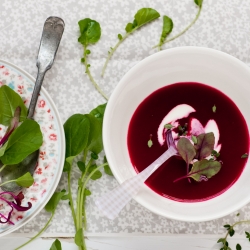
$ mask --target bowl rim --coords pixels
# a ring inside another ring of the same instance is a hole
[[[109,117],[112,117],[111,108],[115,103],[116,97],[122,90],[127,79],[132,75],[139,69],[154,60],[163,56],[169,55],[167,54],[184,52],[188,51],[188,53],[194,52],[195,53],[201,53],[203,52],[211,54],[224,58],[233,62],[250,73],[250,69],[245,63],[238,59],[233,56],[221,51],[215,49],[203,47],[191,46],[184,46],[180,47],[177,47],[164,50],[151,55],[145,58],[139,62],[128,71],[121,79],[115,88],[111,95],[107,104],[104,116],[103,125],[103,140],[104,148],[107,158],[110,163],[110,167],[114,176],[120,185],[123,182],[122,177],[118,175],[115,168],[113,167],[112,160],[110,161],[110,149],[108,145],[108,130],[109,128],[108,123]],[[179,220],[179,221],[196,222],[207,221],[223,217],[235,211],[248,203],[250,199],[242,201],[235,205],[225,213],[226,212],[219,212],[214,216],[207,215],[205,219],[195,218],[186,216],[175,216],[171,215],[167,216],[163,213],[154,209],[153,207],[149,205],[147,201],[142,198],[144,197],[137,196],[133,198],[133,199],[147,209],[156,214],[172,219]],[[144,185],[145,189],[152,190],[146,185]],[[212,200],[217,198],[215,196]]]
[[[28,216],[28,218],[24,218],[24,222],[19,225],[11,227],[1,233],[0,232],[0,237],[5,236],[10,233],[22,227],[30,221],[43,209],[50,199],[54,193],[58,185],[62,175],[64,163],[64,157],[61,157],[65,155],[66,145],[64,133],[63,124],[58,111],[54,102],[46,90],[42,85],[40,91],[46,98],[49,102],[50,106],[53,110],[55,116],[57,120],[58,126],[58,135],[59,135],[61,139],[60,152],[61,156],[59,156],[60,161],[58,164],[59,169],[58,171],[58,175],[54,177],[52,186],[51,187],[50,192],[44,200],[42,204],[35,210],[33,214]],[[26,77],[35,85],[35,78],[32,76],[27,72],[18,66],[8,61],[1,59],[0,58],[0,63],[2,63],[8,65],[19,72]]]

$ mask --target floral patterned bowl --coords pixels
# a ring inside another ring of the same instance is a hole
[[[25,212],[19,212],[14,210],[10,219],[15,225],[7,224],[0,224],[0,237],[16,230],[28,222],[40,212],[46,204],[54,192],[59,182],[64,164],[65,144],[65,140],[63,126],[58,112],[52,100],[46,90],[42,87],[36,108],[34,118],[40,125],[43,136],[43,143],[40,149],[39,157],[34,176],[34,183],[30,188],[24,189],[22,191],[25,197],[22,202],[22,206],[26,206],[28,201],[32,203],[32,208]],[[30,102],[34,86],[35,79],[27,73],[16,66],[6,61],[0,60],[0,87],[3,85],[7,85],[18,93],[24,101],[25,105],[28,107]],[[0,201],[0,210],[3,215],[8,215],[9,207],[4,203]],[[0,138],[2,137],[6,129],[6,127],[0,124]]]

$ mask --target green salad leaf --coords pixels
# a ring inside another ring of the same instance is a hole
[[[0,124],[7,126],[11,125],[10,124],[11,120],[14,116],[16,108],[19,107],[21,108],[20,121],[24,121],[26,119],[27,115],[27,109],[21,97],[13,90],[9,87],[5,85],[3,85],[0,89]]]

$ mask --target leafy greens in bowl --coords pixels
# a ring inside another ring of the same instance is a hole
[[[42,87],[38,100],[34,117],[33,123],[40,127],[39,131],[42,133],[42,138],[37,145],[40,149],[38,157],[38,160],[34,174],[34,183],[28,188],[24,188],[19,196],[13,196],[17,203],[25,207],[28,203],[31,208],[27,211],[20,209],[11,215],[11,223],[0,224],[0,237],[16,230],[25,224],[40,212],[41,210],[46,204],[54,192],[60,179],[64,163],[65,145],[64,130],[57,110],[52,100],[46,90]],[[18,67],[10,63],[0,60],[0,85],[1,89],[13,89],[21,98],[24,104],[20,104],[21,108],[20,121],[24,120],[26,107],[28,108],[34,86],[35,79]],[[2,199],[3,196],[1,194],[0,206],[1,204],[1,212],[5,217],[8,215],[10,208]],[[3,123],[0,127],[0,137],[4,136],[6,128]],[[23,134],[31,125],[23,122],[20,127],[24,129]],[[7,160],[16,158],[14,157],[10,157],[6,154],[6,159],[1,159],[4,163],[9,164]],[[17,155],[21,156],[17,160],[22,160],[24,156],[20,150]],[[12,198],[8,196],[3,199],[8,199]],[[14,162],[10,164],[15,164],[18,162]],[[16,133],[12,135],[17,136]],[[34,137],[33,139],[38,142]]]

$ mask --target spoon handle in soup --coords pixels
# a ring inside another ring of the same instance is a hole
[[[119,213],[123,208],[139,191],[143,185],[150,175],[154,173],[161,165],[171,157],[178,153],[175,147],[171,146],[157,159],[141,172],[135,176],[123,182],[123,183],[95,201],[95,203],[99,209],[104,215],[110,219],[115,219]]]

